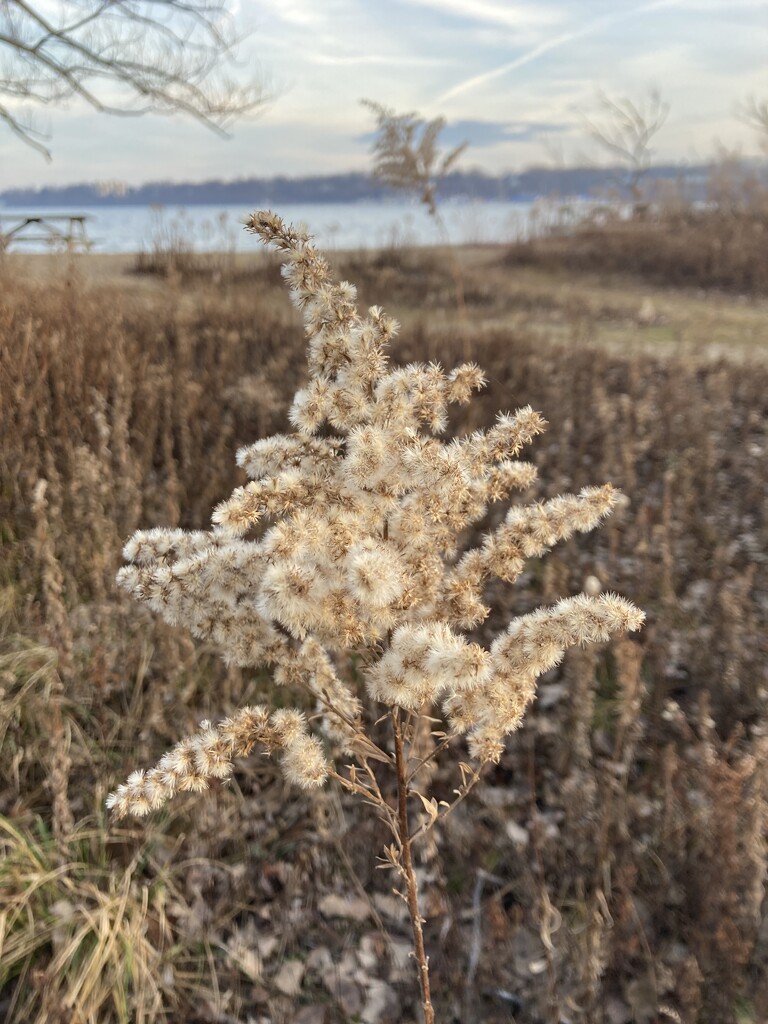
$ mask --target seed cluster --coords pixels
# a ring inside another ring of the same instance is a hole
[[[559,662],[568,646],[607,640],[613,633],[640,628],[644,615],[630,603],[616,595],[574,597],[517,619],[486,649],[465,636],[489,615],[483,595],[491,578],[514,582],[530,557],[543,555],[557,541],[593,528],[612,510],[618,495],[609,484],[532,505],[513,505],[500,525],[463,553],[460,540],[493,504],[534,483],[536,470],[517,455],[546,425],[531,407],[499,415],[493,427],[462,437],[445,439],[450,404],[466,404],[485,381],[480,368],[468,362],[448,372],[435,363],[389,368],[385,351],[398,326],[376,306],[359,315],[352,284],[334,282],[328,265],[304,233],[287,226],[271,212],[251,216],[247,228],[284,255],[284,275],[294,303],[303,313],[308,343],[308,383],[296,394],[289,415],[294,432],[261,440],[241,450],[236,458],[251,480],[215,509],[211,531],[153,530],[137,532],[127,545],[119,583],[166,619],[219,646],[225,658],[241,666],[271,665],[276,683],[301,686],[315,694],[325,735],[347,752],[364,732],[361,681],[370,700],[412,712],[442,713],[453,733],[468,733],[470,753],[481,760],[498,759],[505,735],[516,728],[534,695],[537,677]],[[322,784],[329,768],[317,737],[309,734],[301,713],[246,709],[217,727],[204,723],[196,737],[183,741],[151,771],[135,773],[109,800],[116,814],[146,813],[179,790],[203,788],[209,778],[227,778],[233,761],[258,743],[282,753],[282,767],[288,779],[306,787]],[[352,652],[364,667],[359,679],[348,672]]]

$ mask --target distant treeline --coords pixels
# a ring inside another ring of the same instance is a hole
[[[0,193],[0,202],[6,205],[43,207],[47,206],[184,205],[226,205],[265,206],[296,203],[342,203],[390,198],[396,193],[378,183],[365,173],[356,172],[329,176],[253,178],[230,181],[213,180],[199,183],[156,182],[133,187],[112,183],[90,183],[35,189],[10,189]],[[441,182],[440,195],[444,199],[462,197],[490,200],[533,200],[540,197],[591,197],[611,195],[620,198],[625,195],[623,183],[626,172],[618,168],[562,168],[541,167],[494,177],[479,171],[453,172]],[[648,183],[679,182],[693,199],[703,195],[709,171],[707,166],[685,167],[669,165],[651,168],[647,176]]]

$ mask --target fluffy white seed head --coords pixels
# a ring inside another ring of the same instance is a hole
[[[350,593],[364,608],[376,609],[383,608],[398,600],[402,596],[406,582],[405,566],[393,546],[369,537],[351,547],[345,558],[345,573]]]
[[[143,530],[127,542],[119,584],[170,622],[219,647],[227,660],[242,666],[267,665],[277,685],[301,691],[325,738],[352,752],[364,727],[361,689],[386,706],[445,715],[451,730],[468,734],[471,755],[482,761],[499,758],[505,735],[518,727],[534,695],[537,677],[557,664],[571,645],[604,641],[617,632],[640,628],[643,615],[623,598],[594,591],[518,618],[487,647],[464,635],[487,619],[489,583],[515,581],[529,558],[540,558],[552,545],[598,525],[619,500],[610,484],[532,504],[517,504],[469,551],[465,545],[492,505],[533,486],[537,470],[517,456],[544,429],[545,420],[529,406],[499,415],[492,426],[455,439],[445,438],[450,405],[467,403],[486,380],[474,362],[446,370],[436,363],[389,366],[386,350],[398,327],[378,306],[359,314],[353,285],[337,281],[303,229],[288,226],[272,213],[254,213],[247,227],[282,254],[290,297],[303,316],[308,352],[308,377],[288,411],[291,429],[240,449],[238,463],[251,479],[215,508],[210,531]],[[278,753],[287,779],[307,789],[322,783],[330,768],[323,748],[299,709],[245,708],[216,725],[204,722],[196,734],[179,743],[148,771],[135,773],[108,798],[114,814],[147,814],[178,792],[200,790],[231,776],[235,760],[257,749]]]
[[[317,737],[304,734],[298,736],[286,746],[282,761],[282,769],[288,781],[305,789],[317,788],[323,784],[327,776],[329,767],[320,742]]]

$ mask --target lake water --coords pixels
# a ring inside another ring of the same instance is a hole
[[[285,205],[276,210],[287,222],[305,224],[323,248],[357,249],[404,245],[459,244],[505,243],[541,234],[551,222],[577,219],[588,204],[581,201],[566,207],[544,202],[473,201],[448,201],[440,208],[445,227],[444,235],[422,206],[414,202],[364,202],[344,204],[319,204]],[[250,211],[238,205],[173,207],[125,206],[36,209],[0,206],[0,214],[88,214],[87,232],[95,252],[122,253],[181,246],[198,251],[249,251],[258,245],[243,229],[243,221]],[[51,249],[44,243],[15,243],[12,251],[43,252]]]

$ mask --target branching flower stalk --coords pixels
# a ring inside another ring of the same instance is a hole
[[[205,720],[195,735],[182,740],[151,769],[135,771],[107,800],[115,816],[148,814],[180,792],[199,791],[232,775],[235,760],[258,748],[278,757],[287,780],[309,791],[331,779],[375,808],[393,836],[382,860],[401,877],[412,926],[425,1022],[435,1021],[411,846],[467,796],[485,764],[499,760],[507,735],[517,729],[535,693],[537,677],[559,663],[568,646],[606,641],[616,633],[640,628],[644,614],[621,597],[579,595],[516,618],[487,648],[470,637],[490,612],[483,595],[491,578],[514,583],[526,562],[575,532],[593,529],[611,510],[618,496],[609,484],[530,505],[512,504],[500,525],[466,551],[460,541],[490,507],[533,484],[536,469],[516,456],[545,427],[542,417],[529,407],[498,416],[492,428],[445,440],[450,403],[467,403],[484,384],[483,373],[471,362],[446,373],[438,364],[388,367],[385,351],[398,326],[376,306],[359,315],[352,284],[334,282],[327,263],[304,235],[270,213],[255,213],[247,228],[282,254],[292,300],[304,315],[308,345],[308,382],[296,394],[289,414],[293,432],[264,439],[240,450],[236,458],[251,480],[215,509],[209,531],[158,529],[137,532],[127,544],[119,584],[168,620],[219,646],[226,659],[241,666],[268,665],[275,683],[304,696],[301,708],[245,707],[217,724]],[[439,804],[424,791],[435,759],[447,749],[459,747],[464,736],[470,761],[457,764],[461,777],[453,802]],[[427,752],[417,742],[426,715],[434,743]],[[420,821],[412,826],[414,796]]]

